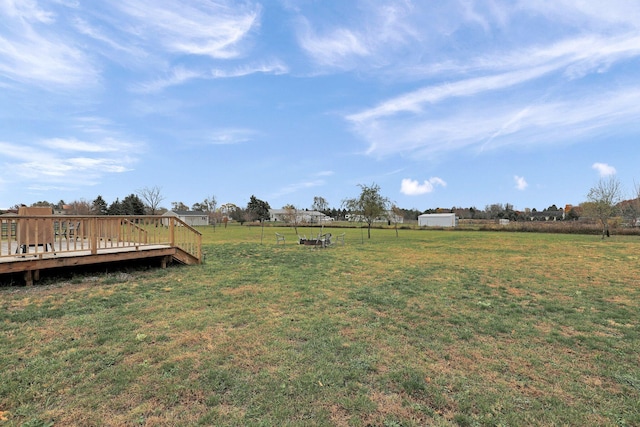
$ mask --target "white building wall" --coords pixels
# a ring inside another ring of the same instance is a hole
[[[180,216],[179,218],[185,222],[187,224],[191,226],[195,226],[208,225],[208,217],[206,216],[197,216],[191,215],[189,216]]]
[[[455,227],[457,224],[457,219],[454,213],[442,213],[440,214],[423,214],[418,216],[418,225],[422,227],[422,226],[443,227]]]

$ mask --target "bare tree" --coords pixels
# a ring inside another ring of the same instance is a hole
[[[207,208],[209,212],[213,212],[216,210],[217,206],[217,200],[214,194],[205,199],[203,203],[206,204]]]
[[[320,196],[315,196],[314,199],[312,206],[312,210],[313,210],[324,213],[328,208],[328,203],[326,199]]]
[[[633,205],[635,209],[636,213],[637,216],[633,219],[632,224],[634,226],[640,225],[640,184],[636,184],[634,183],[635,194],[635,198],[633,202]]]
[[[285,211],[285,215],[284,216],[285,222],[290,223],[288,224],[293,224],[294,228],[296,234],[298,234],[297,226],[298,224],[298,210],[293,204],[289,204],[282,207]]]
[[[189,206],[186,205],[182,202],[171,202],[173,212],[174,211],[189,211]]]
[[[74,200],[73,202],[69,203],[70,207],[70,214],[77,215],[90,215],[92,212],[92,205],[87,201],[83,199],[78,200]]]
[[[143,189],[137,190],[137,194],[145,203],[151,215],[156,215],[158,208],[160,204],[164,198],[161,194],[161,188],[157,186],[151,187],[144,187]]]
[[[214,230],[217,222],[217,200],[214,194],[204,199],[203,204],[206,208],[206,212],[208,213],[209,221],[214,225]]]
[[[622,199],[622,188],[620,183],[614,176],[607,179],[600,179],[596,185],[592,187],[587,195],[587,202],[583,204],[584,212],[589,216],[597,219],[600,223],[602,227],[602,240],[605,236],[609,236],[609,221],[618,211],[618,205]]]
[[[231,203],[225,203],[220,206],[220,213],[222,216],[222,220],[226,229],[227,225],[227,224],[229,220],[229,219],[233,219],[233,216],[235,212],[239,209],[235,204]]]
[[[205,198],[203,202],[194,203],[191,209],[194,211],[201,211],[207,213],[208,218],[209,222],[213,224],[215,229],[216,221],[216,212],[217,202],[216,198],[212,194],[212,196]]]
[[[624,204],[622,211],[623,216],[630,226],[635,227],[640,225],[640,184],[636,184],[634,181],[634,190],[633,199],[626,202]]]
[[[403,218],[403,212],[401,208],[394,204],[392,204],[391,208],[391,212],[393,216],[394,226],[395,230],[396,238],[398,238],[398,226],[397,226],[399,218]]]

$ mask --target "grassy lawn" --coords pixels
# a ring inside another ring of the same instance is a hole
[[[346,245],[317,249],[295,245],[293,229],[248,227],[204,229],[206,263],[200,266],[124,271],[48,281],[34,287],[0,287],[0,426],[130,425],[309,426],[538,425],[640,425],[640,238],[616,236],[604,241],[596,236],[458,231],[414,231],[373,230],[371,242],[357,229],[347,229]],[[275,246],[275,230],[286,235],[288,244]],[[299,234],[311,235],[318,230],[302,229]]]

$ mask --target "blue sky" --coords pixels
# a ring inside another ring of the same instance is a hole
[[[266,1],[66,0],[0,0],[0,208],[40,201],[91,201],[100,195],[109,203],[146,187],[160,187],[165,208],[178,201],[190,205],[213,195],[221,203],[245,206],[252,194],[278,209],[286,204],[308,209],[317,195],[325,198],[333,208],[359,193],[358,184],[378,184],[385,196],[403,208],[467,207],[509,202],[519,209],[581,203],[599,178],[615,175],[630,196],[640,179],[638,145],[640,133],[640,0],[411,1],[275,0]]]

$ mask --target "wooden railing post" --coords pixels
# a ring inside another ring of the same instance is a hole
[[[170,217],[169,218],[169,242],[171,247],[175,247],[175,222],[174,218]]]
[[[95,216],[91,220],[91,224],[89,232],[89,237],[91,253],[93,255],[97,254],[98,244],[98,228],[97,224],[98,220]]]
[[[203,257],[202,250],[202,236],[203,235],[199,234],[197,235],[196,236],[196,250],[197,258],[202,262]]]

